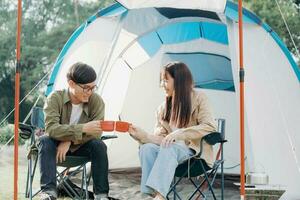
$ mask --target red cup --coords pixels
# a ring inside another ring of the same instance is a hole
[[[104,131],[111,132],[109,131],[114,131],[115,122],[113,121],[101,121],[100,124],[101,129]]]
[[[128,132],[129,128],[129,127],[131,124],[127,122],[123,121],[116,121],[116,125],[115,130],[119,132]]]

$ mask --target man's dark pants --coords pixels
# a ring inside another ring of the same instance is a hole
[[[108,165],[107,148],[105,144],[102,140],[98,139],[94,139],[89,141],[82,145],[79,149],[74,152],[68,151],[67,155],[78,156],[83,156],[88,157],[91,161],[91,166],[94,190],[94,194],[101,194],[106,193],[107,195],[109,191],[108,174]],[[48,190],[50,194],[56,193],[56,156],[57,148],[59,141],[53,139],[47,136],[41,136],[38,143],[39,155],[40,175],[41,177],[40,182],[42,191],[48,192]]]

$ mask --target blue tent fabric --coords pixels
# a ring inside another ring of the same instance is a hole
[[[171,19],[172,18],[190,17],[200,17],[207,18],[215,20],[220,21],[220,19],[216,13],[209,11],[200,10],[186,9],[167,8],[156,8],[157,11],[164,16]]]
[[[165,63],[166,63],[172,60],[176,60],[181,61],[187,64],[190,69],[194,79],[195,87],[202,88],[218,90],[235,91],[231,64],[231,60],[227,57],[214,54],[199,52],[194,52],[190,53],[166,53],[163,59]]]
[[[141,45],[150,57],[154,56],[155,54],[160,48],[163,42],[156,31],[154,31],[138,39],[139,44]]]
[[[238,5],[230,1],[227,1],[226,7],[225,10],[225,15],[229,18],[235,21],[238,21]],[[249,23],[253,23],[260,24],[262,23],[260,19],[254,14],[248,10],[244,8],[243,7],[242,13],[243,11],[243,22]]]
[[[138,39],[139,44],[142,46],[149,56],[153,56],[160,48],[162,44],[173,44],[186,42],[197,39],[202,38],[219,43],[226,45],[228,45],[228,38],[226,25],[224,24],[208,22],[179,22],[170,24],[150,33],[143,36]]]
[[[225,24],[220,24],[208,22],[201,22],[202,37],[209,40],[221,43],[227,45],[228,45],[228,41],[227,28]]]

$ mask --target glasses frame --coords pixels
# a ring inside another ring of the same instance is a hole
[[[76,85],[77,85],[82,89],[83,93],[88,93],[90,90],[91,93],[95,92],[98,88],[98,86],[96,85],[92,87],[85,87],[80,84],[76,83]]]

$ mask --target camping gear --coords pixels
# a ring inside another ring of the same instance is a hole
[[[193,192],[183,199],[189,199],[187,200],[195,199],[194,196],[197,195],[197,200],[201,196],[204,200],[208,197],[206,193],[207,192],[203,190],[203,186],[208,186],[208,191],[211,195],[214,200],[216,200],[216,198],[213,186],[217,173],[220,168],[221,172],[221,200],[224,200],[224,178],[223,167],[224,163],[223,150],[223,144],[228,141],[225,138],[225,119],[218,119],[218,132],[213,132],[204,136],[201,140],[200,153],[190,158],[184,162],[178,165],[175,172],[173,183],[171,185],[169,193],[168,191],[167,199],[169,199],[169,195],[173,193],[173,199],[181,198],[176,188],[180,183],[183,178],[187,178],[196,188]],[[219,147],[218,147],[220,154],[217,154],[216,159],[212,167],[209,167],[205,161],[206,160],[199,158],[201,157],[203,144],[204,141],[211,145],[219,144]],[[194,177],[203,177],[203,181],[194,181]]]
[[[116,121],[116,125],[115,130],[119,132],[128,132],[130,124],[130,123],[122,121]]]
[[[103,131],[107,131],[108,132],[113,131],[115,126],[115,122],[113,121],[101,121],[100,124],[100,126]]]
[[[246,183],[250,185],[267,185],[269,181],[269,178],[267,174],[266,173],[250,172],[246,174]]]

